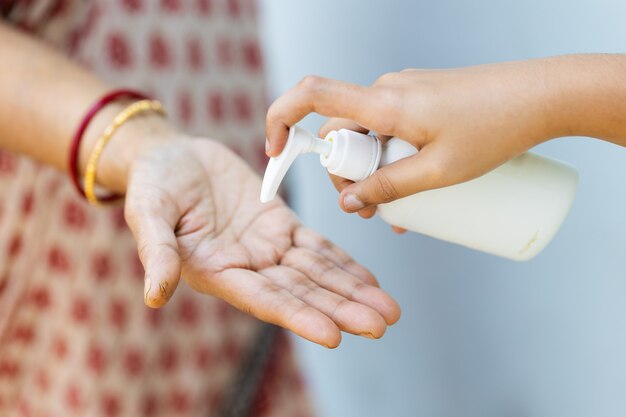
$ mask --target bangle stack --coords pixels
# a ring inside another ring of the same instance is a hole
[[[97,163],[106,145],[118,129],[129,120],[142,113],[153,112],[164,116],[165,112],[160,102],[150,99],[143,94],[132,90],[116,90],[100,98],[88,111],[81,122],[75,134],[70,148],[69,161],[69,170],[73,184],[78,193],[90,203],[96,205],[117,200],[124,196],[115,194],[98,197],[95,192],[95,184]],[[137,100],[121,111],[99,136],[89,156],[83,178],[83,184],[81,185],[79,170],[79,161],[80,147],[85,131],[97,113],[109,104],[122,99],[133,99]]]

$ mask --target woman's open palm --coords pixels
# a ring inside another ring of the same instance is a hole
[[[267,204],[259,203],[260,180],[242,160],[222,145],[207,139],[190,139],[173,142],[148,151],[133,164],[128,185],[125,212],[127,221],[137,240],[140,257],[146,271],[145,303],[155,308],[165,304],[174,292],[181,275],[194,290],[221,298],[243,311],[265,321],[285,327],[310,340],[328,347],[336,347],[341,339],[340,330],[370,337],[382,337],[387,326],[396,322],[400,314],[399,307],[378,285],[374,277],[339,248],[312,230],[304,228],[288,207],[279,199]]]

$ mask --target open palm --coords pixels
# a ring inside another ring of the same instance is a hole
[[[369,337],[381,337],[387,326],[397,321],[400,315],[399,306],[378,285],[374,277],[339,248],[313,231],[303,227],[288,207],[279,199],[267,204],[259,203],[260,180],[244,162],[222,145],[207,139],[190,139],[175,142],[150,150],[133,164],[127,192],[125,215],[138,243],[140,257],[146,271],[145,303],[155,308],[165,304],[174,292],[181,275],[194,290],[219,297],[245,312],[265,321],[285,327],[310,340],[328,347],[336,347],[341,339],[340,330]]]

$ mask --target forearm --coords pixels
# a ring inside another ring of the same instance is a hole
[[[71,139],[80,121],[93,102],[110,88],[96,77],[69,61],[53,50],[5,25],[0,24],[0,61],[4,63],[0,76],[0,147],[15,152],[22,153],[63,170],[67,169],[68,151]],[[129,161],[139,148],[173,134],[170,128],[157,116],[143,116],[123,126],[102,156],[98,171],[98,182],[115,191],[124,191]],[[96,116],[85,134],[81,152],[79,166],[84,167],[88,154],[99,134],[126,104],[118,103],[108,106]]]
[[[575,55],[552,58],[547,60],[549,85],[554,86],[550,115],[551,120],[547,121],[551,137],[572,136],[589,136],[626,146],[626,54],[591,54],[587,55]]]

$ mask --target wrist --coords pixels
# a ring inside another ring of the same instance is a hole
[[[552,86],[549,116],[551,120],[549,124],[549,138],[569,136],[587,136],[612,141],[624,136],[626,129],[625,107],[626,103],[626,86],[623,81],[626,67],[626,55],[595,54],[561,56],[548,59],[549,73],[548,78]]]
[[[125,194],[129,172],[135,159],[150,149],[184,138],[182,134],[172,127],[164,117],[155,113],[142,113],[130,119],[117,130],[104,149],[97,166],[96,175],[96,183],[110,191],[121,194]],[[85,142],[81,149],[80,161],[79,166],[84,169],[88,158],[94,147],[96,141],[106,127],[112,122],[116,115],[124,109],[129,103],[121,103],[111,104],[99,114],[85,134]]]
[[[533,98],[526,103],[534,114],[534,128],[529,138],[531,147],[558,137],[565,136],[569,129],[568,120],[570,116],[567,112],[569,98],[567,84],[563,82],[562,71],[562,64],[557,57],[527,61],[521,77],[531,82],[526,87]]]
[[[570,62],[571,57],[553,57],[543,61],[545,69],[544,85],[546,86],[545,104],[546,103],[544,114],[546,129],[545,140],[574,135],[579,130],[576,126],[576,118],[579,117],[573,107],[575,100],[574,87],[570,76],[572,75],[568,67],[574,63]]]

